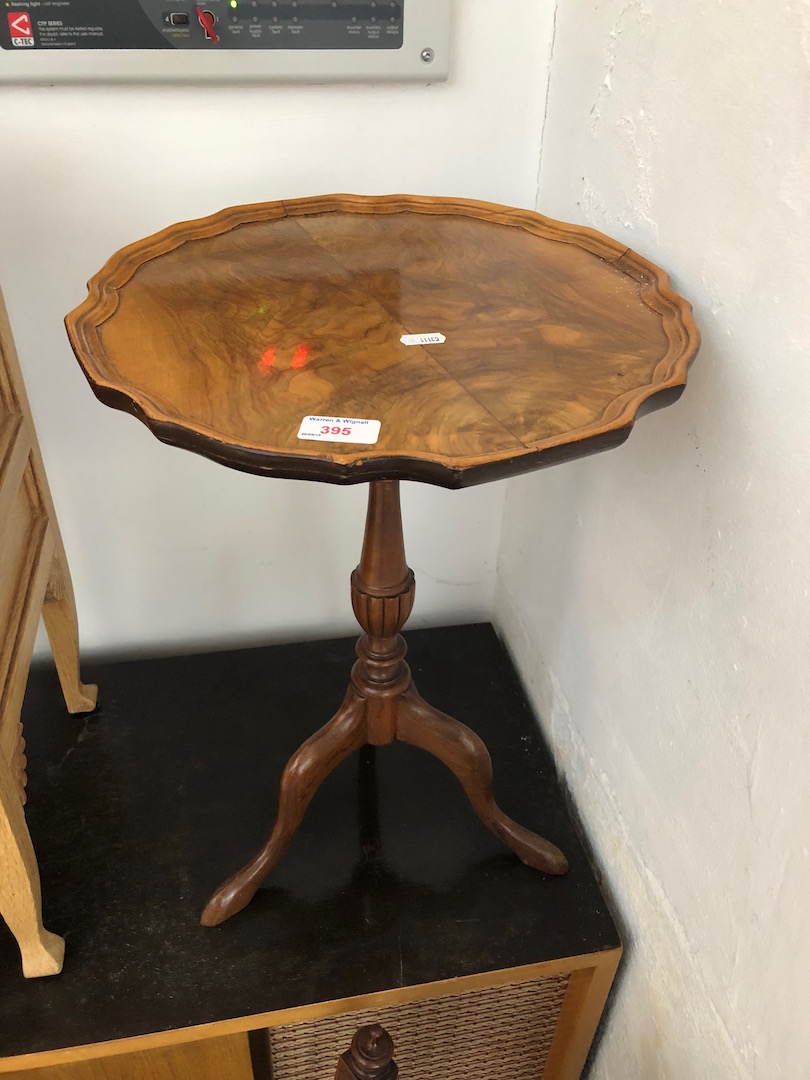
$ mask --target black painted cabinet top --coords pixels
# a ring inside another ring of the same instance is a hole
[[[199,926],[199,911],[214,885],[263,841],[272,818],[280,773],[288,756],[342,699],[354,642],[348,639],[199,655],[88,664],[88,676],[100,684],[100,710],[88,719],[67,717],[53,671],[33,669],[23,714],[29,750],[29,825],[40,862],[46,924],[68,940],[64,973],[52,979],[24,981],[14,940],[0,922],[0,1058],[254,1016],[361,995],[612,949],[619,939],[571,821],[516,673],[490,625],[416,631],[409,635],[410,664],[422,691],[482,734],[495,764],[496,794],[505,810],[563,847],[572,866],[566,878],[550,878],[522,865],[476,818],[456,780],[432,757],[400,743],[349,759],[320,788],[289,852],[247,910],[214,931]]]

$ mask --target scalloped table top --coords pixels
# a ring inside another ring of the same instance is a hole
[[[488,204],[438,198],[335,196],[233,208],[197,221],[182,223],[119,251],[89,283],[89,297],[65,319],[71,344],[96,394],[105,403],[136,414],[161,439],[248,472],[347,483],[380,479],[410,479],[456,488],[515,474],[617,445],[628,436],[636,415],[677,399],[699,342],[689,304],[672,290],[665,273],[617,242],[591,230],[550,220],[535,213]],[[307,416],[378,420],[380,436],[375,444],[309,441],[298,437]],[[443,335],[445,341],[409,346],[400,340],[408,335]]]

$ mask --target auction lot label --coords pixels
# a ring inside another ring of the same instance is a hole
[[[379,437],[381,422],[377,420],[361,418],[350,418],[315,416],[304,417],[298,432],[298,439],[319,441],[368,444],[375,444]]]

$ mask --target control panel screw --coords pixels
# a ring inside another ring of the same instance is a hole
[[[435,57],[435,54],[432,48],[427,47],[422,50],[421,55],[421,59],[423,63],[428,64],[432,63]]]

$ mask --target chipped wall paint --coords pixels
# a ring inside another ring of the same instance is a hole
[[[810,1075],[810,937],[805,926],[810,883],[808,844],[810,749],[810,540],[810,367],[810,181],[810,3],[753,0],[686,0],[673,6],[636,0],[570,1],[559,6],[538,192],[539,210],[609,232],[672,271],[675,285],[693,300],[704,343],[683,399],[673,407],[643,419],[623,448],[510,483],[499,562],[497,614],[579,807],[624,925],[628,957],[591,1075],[599,1080],[793,1080]]]

